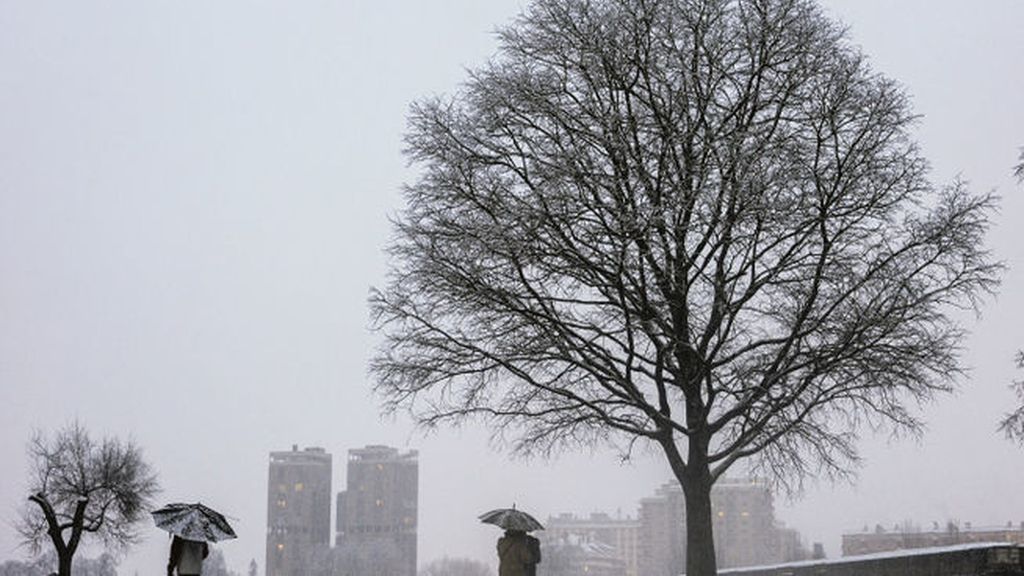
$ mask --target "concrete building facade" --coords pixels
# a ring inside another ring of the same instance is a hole
[[[548,518],[544,530],[538,534],[543,548],[561,551],[569,550],[584,557],[585,562],[582,567],[588,575],[599,568],[605,572],[616,571],[615,576],[638,576],[638,566],[639,558],[638,549],[640,522],[634,517],[614,518],[605,513],[593,513],[586,517],[578,517],[572,514],[564,514]],[[550,574],[551,562],[546,562],[545,571]]]
[[[655,495],[640,500],[638,515],[640,525],[638,547],[639,556],[638,571],[640,576],[677,576],[685,572],[686,554],[685,502],[683,492],[677,483],[668,483],[657,489]]]
[[[862,532],[842,534],[842,553],[843,557],[923,548],[952,546],[977,543],[993,543],[997,542],[1024,545],[1024,521],[1015,525],[1011,522],[1004,526],[984,527],[973,526],[969,523],[961,524],[950,521],[944,527],[935,522],[930,529],[922,529],[918,526],[908,523],[895,526],[890,530],[878,525],[873,529],[865,528]]]
[[[714,539],[718,566],[722,569],[802,560],[810,556],[799,542],[799,536],[795,531],[782,527],[775,519],[772,494],[765,484],[752,479],[720,479],[713,488],[711,494]],[[687,546],[685,500],[681,486],[676,482],[670,482],[659,488],[653,496],[641,500],[639,509],[638,576],[677,576],[685,572]]]
[[[418,487],[418,452],[414,450],[403,453],[392,447],[375,445],[348,451],[346,490],[338,494],[337,503],[335,574],[342,576],[416,576],[417,561]]]
[[[749,479],[726,479],[719,480],[712,490],[712,510],[717,562],[720,567],[727,568],[780,562],[785,559],[780,558],[772,494],[765,484]]]
[[[583,541],[573,537],[564,539],[552,540],[542,540],[541,546],[542,554],[542,562],[538,570],[546,576],[625,576],[626,566],[613,547],[598,541]]]
[[[300,450],[293,444],[292,451],[270,452],[268,479],[268,507],[265,576],[306,576],[313,572],[310,562],[312,557],[330,546],[332,474],[332,457],[323,448],[311,447]]]

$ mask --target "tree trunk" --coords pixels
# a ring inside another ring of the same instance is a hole
[[[72,527],[73,533],[71,538],[68,542],[64,541],[62,529],[51,504],[43,493],[39,492],[30,496],[29,500],[36,503],[42,511],[48,527],[47,532],[54,546],[58,559],[58,576],[71,576],[72,560],[77,549],[82,530],[84,512],[88,502],[88,498],[82,498],[77,501],[73,517]]]
[[[71,552],[65,550],[65,552],[58,554],[58,576],[71,576],[72,564],[72,560],[73,556]]]
[[[717,565],[713,535],[711,496],[712,479],[708,463],[707,438],[700,435],[693,435],[688,438],[688,461],[684,461],[674,441],[668,435],[661,443],[674,474],[683,489],[685,508],[686,554],[685,567],[686,576],[717,576]]]
[[[713,531],[710,490],[712,483],[706,466],[696,471],[691,463],[683,485],[684,496],[686,508],[686,576],[715,576],[717,572]]]

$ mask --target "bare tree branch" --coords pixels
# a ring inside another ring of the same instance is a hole
[[[1006,436],[1009,439],[1024,443],[1024,379],[1013,381],[1012,386],[1018,398],[1018,407],[1004,416],[999,425],[999,428]],[[1024,350],[1017,352],[1016,361],[1017,369],[1024,369]]]

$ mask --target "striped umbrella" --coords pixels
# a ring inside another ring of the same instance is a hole
[[[537,530],[543,530],[543,526],[533,517],[530,514],[516,509],[514,505],[512,508],[504,508],[492,510],[479,516],[479,519],[484,523],[492,524],[507,530],[516,530],[526,532]]]
[[[200,503],[171,503],[152,513],[156,526],[186,540],[213,542],[236,538],[236,534],[223,515]]]

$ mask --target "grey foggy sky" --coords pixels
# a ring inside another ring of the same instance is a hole
[[[449,92],[496,48],[491,31],[520,9],[517,0],[437,0],[265,2],[0,2],[0,463],[0,561],[23,556],[10,525],[26,495],[24,446],[34,429],[51,430],[77,417],[94,432],[134,437],[161,476],[164,500],[201,500],[235,517],[239,540],[220,545],[233,569],[243,571],[251,557],[264,566],[267,454],[296,444],[322,446],[335,455],[335,488],[343,490],[345,452],[373,442],[420,450],[420,563],[448,554],[491,560],[496,531],[475,521],[477,512],[515,502],[542,518],[563,511],[635,514],[637,501],[671,476],[657,455],[623,466],[607,450],[544,462],[513,461],[487,446],[485,430],[471,426],[422,438],[402,419],[381,421],[365,370],[374,339],[367,331],[367,290],[383,280],[389,214],[401,208],[400,184],[413,176],[400,152],[407,107],[415,98]],[[936,1],[828,0],[826,10],[846,22],[876,69],[904,83],[922,116],[917,135],[940,183],[961,174],[977,191],[998,190],[1004,201],[988,244],[1009,266],[998,298],[989,301],[980,320],[964,315],[971,332],[964,358],[973,371],[959,393],[924,409],[931,428],[921,441],[890,442],[865,431],[863,468],[855,486],[810,485],[803,500],[777,502],[778,517],[837,556],[841,531],[878,523],[970,521],[977,525],[1024,521],[1024,451],[997,436],[996,421],[1012,402],[1013,352],[1024,347],[1024,191],[1010,176],[1024,138],[1024,3],[1018,0]],[[122,575],[164,568],[166,535],[147,528],[147,540],[124,560]]]

